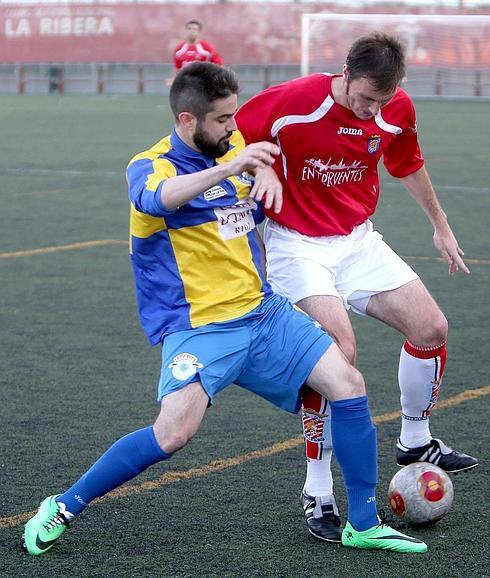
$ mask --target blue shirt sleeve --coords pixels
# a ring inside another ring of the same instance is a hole
[[[153,160],[143,158],[131,163],[127,169],[127,177],[129,198],[138,211],[156,217],[164,217],[174,213],[176,209],[169,210],[164,205],[161,199],[161,191],[164,181],[172,175],[159,175],[160,180],[155,189],[153,180],[153,186],[149,187],[148,183],[150,175],[154,175]]]

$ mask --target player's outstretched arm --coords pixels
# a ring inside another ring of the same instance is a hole
[[[464,254],[457,241],[447,220],[447,217],[442,208],[433,187],[426,169],[423,167],[417,171],[401,179],[404,185],[411,195],[417,202],[421,206],[434,228],[434,233],[433,238],[435,247],[438,249],[441,255],[447,262],[449,266],[449,274],[451,275],[460,270],[467,274],[471,273],[462,258]]]
[[[176,209],[195,198],[211,187],[216,185],[225,179],[231,176],[239,175],[243,172],[256,170],[273,164],[275,158],[279,153],[279,148],[271,142],[260,142],[249,145],[230,161],[196,173],[175,176],[166,180],[161,189],[161,200],[166,209],[171,210]]]

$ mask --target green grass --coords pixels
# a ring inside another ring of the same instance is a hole
[[[252,577],[489,576],[485,553],[489,538],[486,499],[488,464],[454,478],[455,500],[452,512],[434,527],[413,532],[429,543],[428,555],[407,557],[385,553],[355,551],[320,543],[307,534],[298,499],[304,476],[302,449],[298,446],[284,452],[124,498],[94,504],[52,552],[41,558],[28,558],[19,549],[22,524],[0,528],[0,577],[233,577]],[[0,260],[1,297],[0,324],[1,400],[0,521],[33,510],[45,495],[62,490],[82,473],[117,437],[152,422],[157,412],[155,399],[160,360],[159,350],[148,345],[138,324],[128,252],[122,244]],[[172,126],[168,110],[159,97],[0,97],[0,121],[3,145],[0,158],[1,254],[100,239],[127,239],[128,204],[123,172],[130,157],[165,135]],[[447,277],[446,265],[435,261],[410,260],[448,316],[450,329],[448,365],[441,398],[488,385],[488,334],[489,234],[488,136],[482,119],[489,117],[489,102],[417,102],[421,139],[428,166],[442,202],[467,257],[476,260],[470,276]],[[267,447],[300,435],[300,418],[284,414],[259,399],[233,386],[220,395],[192,444],[166,464],[153,467],[132,483],[156,479],[166,471],[184,471]],[[393,330],[369,319],[355,317],[360,367],[366,377],[374,416],[399,409],[396,373],[401,339]],[[401,255],[435,257],[430,227],[422,213],[400,186],[384,175],[384,191],[375,223],[387,240]],[[432,432],[460,448],[483,458],[489,445],[486,429],[487,396],[434,412]],[[394,471],[393,442],[398,432],[398,420],[378,425],[380,464],[379,502],[386,505],[385,490]],[[346,509],[342,484],[336,469],[336,485],[343,513]]]

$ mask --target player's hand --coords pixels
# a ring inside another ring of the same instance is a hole
[[[469,275],[470,271],[462,259],[464,252],[460,247],[449,225],[447,225],[441,229],[436,229],[433,238],[435,247],[440,251],[442,257],[445,259],[449,266],[449,275],[453,275],[459,270],[460,270]]]
[[[231,174],[236,175],[249,171],[255,173],[256,170],[273,165],[275,158],[279,153],[279,147],[272,143],[264,141],[255,143],[249,145],[230,162],[230,168]]]
[[[283,199],[282,192],[282,185],[273,168],[269,166],[257,169],[256,168],[254,184],[249,195],[258,202],[263,201],[264,207],[268,209],[272,208],[275,213],[279,213],[282,208]]]

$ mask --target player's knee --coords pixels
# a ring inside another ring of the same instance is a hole
[[[437,339],[437,344],[443,343],[447,340],[448,334],[448,322],[446,318],[441,311],[438,317],[437,322],[435,326],[435,336]]]
[[[157,442],[162,450],[168,454],[172,454],[182,449],[190,442],[193,437],[194,433],[183,428],[178,431],[166,431],[155,429],[155,435]]]
[[[447,340],[448,332],[448,323],[446,318],[440,310],[437,315],[433,316],[430,323],[427,325],[423,341],[420,345],[431,346],[439,345]]]
[[[185,432],[178,432],[171,435],[165,440],[163,440],[163,445],[162,449],[166,452],[172,454],[182,449],[192,440],[193,434],[188,434],[187,436]]]
[[[342,386],[339,399],[346,399],[360,397],[366,395],[366,391],[364,379],[361,373],[353,366],[349,364],[347,364],[346,370],[342,378]]]
[[[434,347],[443,343],[447,340],[448,332],[448,321],[442,312],[438,308],[425,316],[421,316],[419,322],[411,327],[412,331],[407,333],[406,336],[409,341],[415,345],[421,347]]]
[[[366,395],[366,391],[364,379],[362,375],[356,368],[352,366],[351,369],[351,375],[349,387],[350,387],[352,395],[351,397],[360,397]]]

